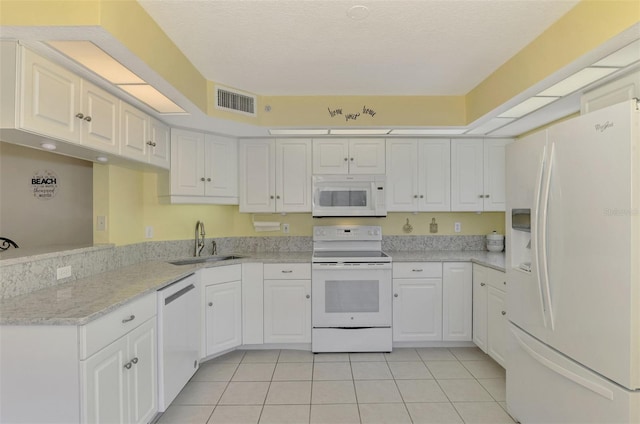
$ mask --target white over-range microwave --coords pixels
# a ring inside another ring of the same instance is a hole
[[[313,175],[312,213],[313,217],[351,217],[355,216],[370,217],[383,217],[387,215],[385,185],[386,179],[384,175]]]

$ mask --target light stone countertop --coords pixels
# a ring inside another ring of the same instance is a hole
[[[158,290],[202,268],[214,267],[253,262],[272,263],[283,263],[288,262],[311,263],[311,252],[264,252],[236,253],[243,259],[238,259],[178,266],[161,261],[148,261],[91,276],[0,301],[0,325],[83,325],[104,315],[144,295]],[[394,261],[399,262],[440,261],[444,262],[459,261],[469,261],[499,270],[504,272],[504,253],[493,253],[482,251],[387,251]]]

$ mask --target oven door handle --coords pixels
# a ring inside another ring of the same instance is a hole
[[[364,270],[384,270],[393,268],[391,262],[381,262],[379,263],[312,263],[312,270],[321,271],[327,271]]]

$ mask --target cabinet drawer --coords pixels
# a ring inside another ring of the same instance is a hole
[[[157,301],[157,295],[155,292],[144,297],[127,304],[108,314],[80,327],[80,360],[84,359],[90,356],[105,346],[113,342],[146,321],[150,318],[156,315]]]
[[[393,264],[393,278],[442,278],[442,262],[398,262]]]
[[[505,292],[507,287],[506,284],[506,273],[490,268],[486,268],[487,276],[487,281],[488,285],[504,292]]]
[[[283,264],[264,264],[264,279],[311,279],[311,266],[307,263],[285,263]]]
[[[241,280],[242,272],[242,266],[239,264],[235,265],[231,265],[200,269],[200,279],[203,285],[203,286]]]

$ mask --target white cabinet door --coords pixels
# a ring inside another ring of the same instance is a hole
[[[488,287],[488,340],[487,353],[493,358],[502,366],[506,368],[506,335],[508,322],[506,316],[506,310],[505,293],[492,287]]]
[[[239,143],[239,178],[240,212],[275,212],[275,152],[275,144],[274,140],[241,140]]]
[[[226,283],[206,286],[205,296],[206,356],[209,356],[236,347],[242,344],[242,316],[241,281],[234,281]]]
[[[385,162],[385,139],[353,139],[349,141],[349,174],[385,174],[386,169]]]
[[[158,398],[157,383],[157,355],[156,318],[149,320],[131,332],[128,336],[129,357],[126,361],[131,361],[132,367],[125,371],[128,375],[129,395],[129,408],[130,422],[136,424],[144,424],[151,421],[158,409],[157,402]]]
[[[435,139],[431,140],[419,140],[417,157],[418,159],[418,211],[451,211],[451,206],[450,196],[451,192],[451,169],[450,150],[451,148],[449,139]]]
[[[37,133],[72,142],[79,143],[83,117],[76,117],[80,112],[80,78],[67,70],[39,56],[27,49],[23,49],[23,67],[21,93],[20,127]]]
[[[109,345],[81,363],[84,377],[84,416],[82,422],[91,423],[129,423],[128,410],[129,397],[127,380],[130,370],[123,367],[129,362],[126,336]]]
[[[126,103],[121,101],[120,104],[120,125],[121,129],[120,134],[120,155],[141,161],[146,161],[149,137],[150,117],[143,112]]]
[[[327,139],[325,140],[313,140],[313,174],[349,174],[349,139]]]
[[[263,344],[264,340],[264,310],[263,277],[264,275],[262,263],[244,263],[242,266],[242,344],[246,345],[253,344]]]
[[[293,139],[289,140],[276,140],[276,164],[275,168],[276,194],[276,211],[281,212],[311,212],[311,186],[312,172],[311,149],[311,140],[307,139]]]
[[[150,123],[150,144],[148,161],[152,164],[166,169],[170,169],[170,155],[171,151],[170,147],[171,143],[171,132],[169,127],[156,119],[151,118]]]
[[[387,171],[386,176],[387,208],[388,212],[395,212],[406,211],[413,212],[418,210],[418,197],[419,193],[418,182],[418,175],[419,161],[417,153],[417,141],[408,139],[399,139],[395,140],[388,140],[386,144],[386,155]]]
[[[483,161],[484,171],[484,194],[483,205],[484,211],[505,211],[506,203],[505,178],[506,174],[505,165],[505,147],[511,140],[500,139],[490,140],[484,140],[484,157]]]
[[[237,141],[232,138],[207,134],[205,137],[204,161],[205,173],[205,196],[220,197],[237,198],[238,194],[238,148]]]
[[[482,211],[484,207],[483,172],[483,143],[482,139],[460,139],[451,141],[451,211]]]
[[[487,339],[488,335],[487,320],[487,297],[488,293],[487,276],[487,268],[473,264],[473,341],[482,351],[487,352]]]
[[[467,262],[462,263],[450,262],[443,263],[443,340],[448,341],[472,341],[472,268],[471,263]]]
[[[119,100],[107,92],[88,82],[83,80],[81,84],[81,110],[84,115],[83,121],[81,127],[81,136],[82,144],[102,151],[117,154],[119,153]]]
[[[412,341],[433,341],[442,340],[442,278],[414,278],[410,279],[393,279],[393,342]]]
[[[264,280],[264,343],[311,343],[311,280]]]
[[[185,130],[173,129],[171,133],[171,194],[177,195],[200,196],[204,194],[205,179],[204,160],[204,134]]]

